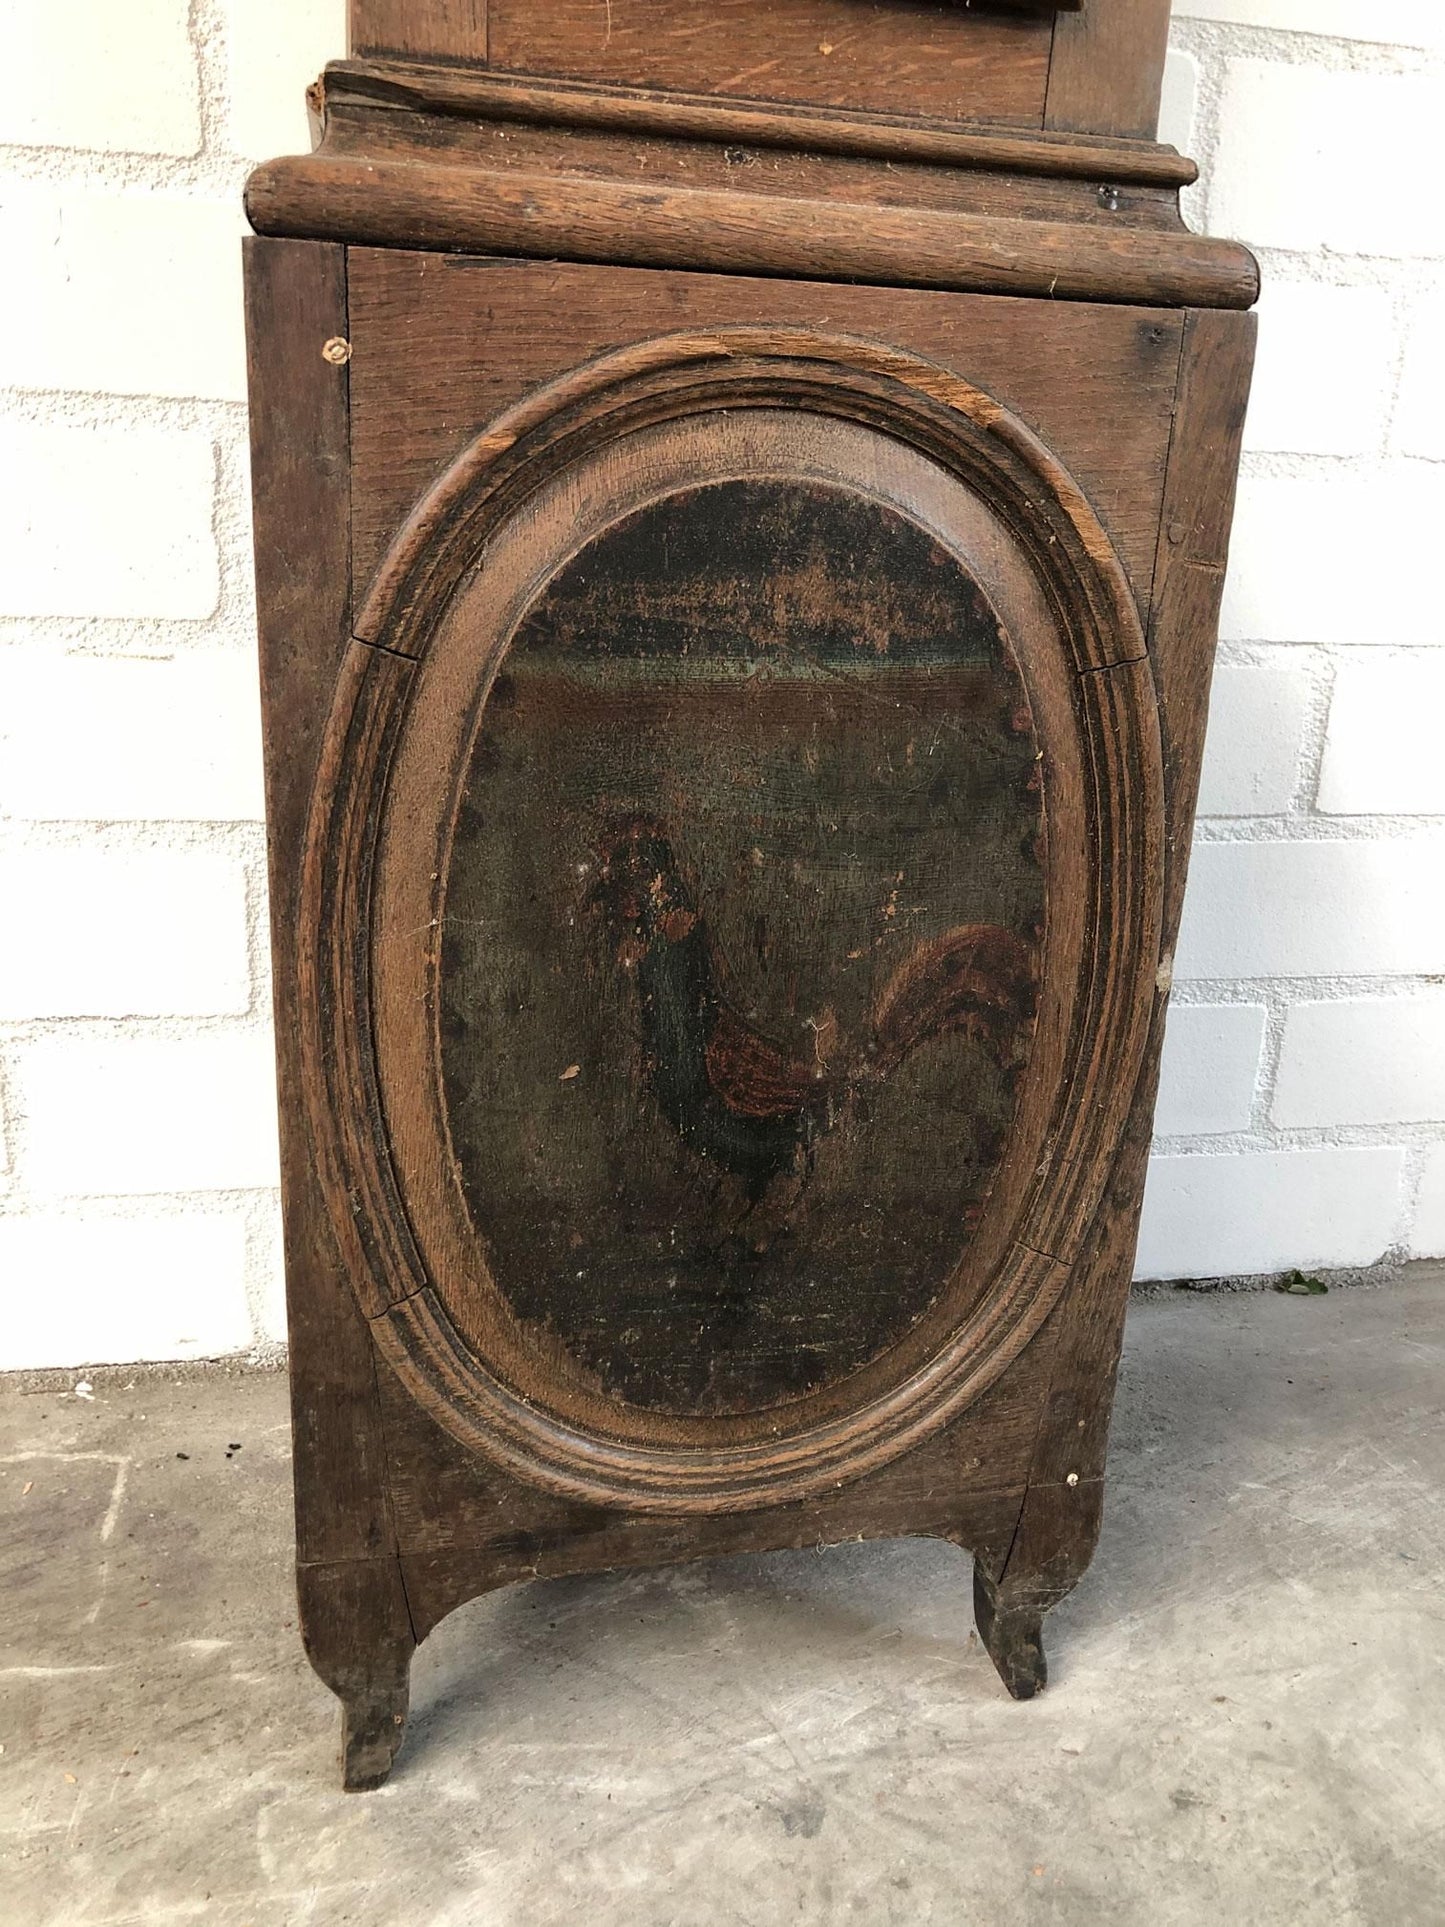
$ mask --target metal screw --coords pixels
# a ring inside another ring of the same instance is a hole
[[[343,337],[331,337],[323,344],[322,353],[323,359],[333,365],[343,365],[351,359],[353,350],[350,341]]]
[[[1076,1487],[1079,1483],[1079,1474],[1076,1472],[1070,1472],[1066,1478],[1066,1484],[1070,1487]]]
[[[1098,192],[1098,203],[1108,211],[1119,211],[1122,204],[1122,200],[1119,188],[1111,184],[1100,185]]]

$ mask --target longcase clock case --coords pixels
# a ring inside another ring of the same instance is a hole
[[[1074,1585],[1091,1555],[1190,826],[1252,336],[1248,257],[1186,234],[1172,205],[1185,164],[1151,143],[966,126],[895,76],[889,116],[862,67],[839,104],[721,102],[693,75],[600,69],[585,8],[560,9],[550,52],[502,7],[494,15],[545,78],[491,75],[471,45],[388,43],[328,74],[321,149],[253,179],[247,273],[302,1622],[312,1663],[342,1700],[346,1784],[383,1779],[402,1736],[413,1647],[455,1605],[520,1578],[906,1532],[946,1537],[973,1554],[978,1628],[1011,1693],[1043,1685],[1042,1614]],[[1052,9],[974,18],[935,8],[927,29],[1010,103],[1068,53]],[[897,60],[921,16],[877,7],[881,53]],[[672,185],[639,188],[638,156]]]

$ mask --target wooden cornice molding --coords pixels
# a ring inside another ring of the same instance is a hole
[[[312,97],[323,120],[368,108],[432,116],[596,130],[916,164],[1128,185],[1180,188],[1197,180],[1198,167],[1171,147],[1135,140],[933,121],[912,116],[733,100],[727,98],[391,60],[358,59],[329,64]]]
[[[380,246],[475,252],[1171,306],[1249,308],[1258,294],[1258,268],[1243,246],[1190,234],[1178,213],[1177,192],[1196,172],[1173,148],[1093,137],[993,130],[835,110],[752,104],[398,62],[349,61],[329,67],[314,98],[323,135],[315,154],[264,164],[248,181],[246,210],[258,233]]]
[[[562,174],[517,174],[449,166],[317,156],[265,165],[252,175],[245,199],[250,220],[259,233],[391,247],[414,247],[650,266],[1171,306],[1249,308],[1258,296],[1258,269],[1248,250],[1236,244],[1142,227],[1092,228],[1065,223],[700,189],[634,186]]]

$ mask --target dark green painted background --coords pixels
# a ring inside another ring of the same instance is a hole
[[[447,886],[441,1015],[446,1098],[470,1207],[500,1286],[522,1317],[546,1324],[616,1397],[686,1413],[745,1410],[803,1392],[872,1358],[925,1311],[963,1252],[1011,1114],[1015,1076],[958,1035],[927,1043],[823,1145],[799,1206],[759,1252],[743,1253],[737,1191],[667,1123],[643,1076],[637,996],[589,896],[609,824],[638,811],[662,821],[724,961],[730,1002],[775,1041],[812,1049],[807,1019],[831,1006],[846,1037],[861,1030],[871,999],[915,943],[965,923],[995,922],[1034,942],[1045,914],[1034,753],[1023,688],[988,603],[955,559],[897,512],[830,486],[759,480],[700,485],[641,512],[594,542],[556,576],[520,627],[482,722]]]

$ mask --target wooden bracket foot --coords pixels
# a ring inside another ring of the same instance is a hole
[[[297,1577],[303,1637],[313,1668],[342,1703],[341,1761],[343,1784],[347,1791],[371,1790],[386,1781],[404,1736],[409,1700],[409,1671],[416,1643],[398,1563],[394,1556],[299,1565]]]
[[[341,1758],[343,1785],[347,1792],[372,1790],[386,1781],[404,1736],[409,1699],[409,1652],[390,1678],[376,1678],[343,1700]]]
[[[1047,1682],[1047,1664],[1042,1641],[1043,1608],[1039,1605],[1010,1602],[1005,1591],[994,1584],[978,1563],[974,1567],[974,1597],[976,1622],[979,1635],[1010,1695],[1016,1700],[1028,1700],[1044,1689]]]

